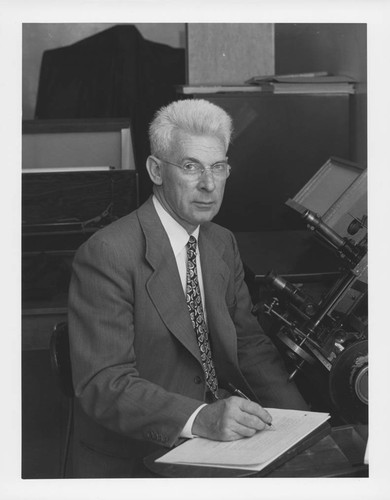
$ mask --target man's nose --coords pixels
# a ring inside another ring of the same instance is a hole
[[[200,177],[198,186],[202,189],[204,189],[208,191],[213,191],[215,188],[215,182],[214,177],[212,171],[205,169],[202,173]]]

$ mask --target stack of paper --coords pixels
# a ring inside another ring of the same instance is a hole
[[[229,468],[260,471],[301,441],[329,419],[329,414],[317,412],[307,412],[295,410],[267,409],[272,416],[272,428],[267,428],[257,433],[253,437],[227,442],[214,441],[202,438],[194,438],[186,442],[159,458],[156,462]]]

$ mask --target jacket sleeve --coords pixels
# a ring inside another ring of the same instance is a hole
[[[237,335],[237,344],[239,368],[263,407],[269,407],[298,409],[307,410],[308,406],[302,397],[294,383],[288,381],[288,375],[283,361],[277,349],[268,336],[264,333],[257,320],[252,313],[252,304],[248,289],[244,280],[244,270],[235,238],[231,235],[233,243],[234,255],[234,289],[236,306],[233,320],[235,324]]]
[[[85,412],[96,421],[107,428],[132,438],[145,440],[169,446],[174,444],[186,422],[195,409],[201,405],[200,401],[167,391],[162,387],[145,379],[141,378],[137,369],[137,361],[134,346],[135,333],[133,312],[134,308],[134,279],[128,266],[124,268],[123,261],[114,244],[99,237],[91,237],[78,251],[75,257],[69,295],[69,311],[68,315],[71,358],[75,394]]]

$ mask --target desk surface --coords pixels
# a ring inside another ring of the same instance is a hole
[[[155,459],[167,452],[159,452],[150,456],[145,459],[145,465],[158,476],[184,478],[219,477],[317,477],[368,477],[368,465],[364,465],[364,456],[367,438],[367,427],[363,427],[363,432],[358,432],[355,426],[347,425],[333,428],[330,433],[290,459],[283,464],[267,473],[219,468],[188,466],[184,465],[155,463]]]
[[[332,251],[321,244],[309,230],[303,231],[275,231],[253,232],[241,232],[235,233],[242,260],[257,281],[262,280],[267,273],[272,270],[276,273],[291,281],[305,281],[314,280],[328,276],[338,276],[340,265],[340,259]]]

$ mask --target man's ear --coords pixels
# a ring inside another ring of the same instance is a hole
[[[147,158],[146,163],[146,167],[149,175],[151,179],[154,184],[159,186],[162,184],[161,171],[160,161],[156,158],[151,155]]]

